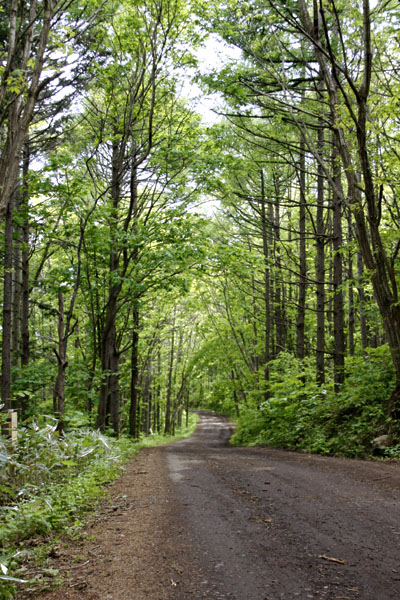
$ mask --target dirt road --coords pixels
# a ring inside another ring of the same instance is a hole
[[[400,600],[400,468],[399,464],[356,461],[300,454],[265,448],[231,448],[226,444],[230,434],[228,422],[212,414],[203,414],[196,434],[190,439],[142,453],[111,491],[110,502],[104,505],[88,528],[90,538],[79,548],[60,549],[55,559],[49,559],[49,564],[70,573],[63,588],[41,597],[50,600],[174,600],[199,599],[266,600],[322,599],[331,600]]]

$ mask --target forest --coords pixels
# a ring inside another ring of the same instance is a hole
[[[0,508],[6,517],[0,548],[21,539],[22,533],[14,516],[37,497],[45,480],[52,490],[54,502],[66,477],[100,467],[100,480],[106,480],[107,460],[117,464],[136,440],[174,435],[193,422],[189,409],[206,408],[231,416],[237,427],[231,443],[268,445],[324,454],[364,457],[376,452],[391,459],[400,458],[400,200],[400,51],[398,31],[400,8],[396,0],[229,0],[213,3],[193,0],[2,0],[0,31],[1,404],[0,469]],[[40,519],[31,507],[32,530],[60,525],[53,507],[53,524],[44,507]],[[7,440],[9,414],[18,414],[18,443]],[[12,583],[10,554],[1,560],[1,580]],[[202,97],[212,99],[214,117],[204,118]],[[208,49],[208,65],[203,64],[204,48]]]

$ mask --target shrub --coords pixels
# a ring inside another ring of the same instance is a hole
[[[244,410],[239,420],[236,432],[231,442],[235,444],[261,444],[298,449],[326,454],[335,454],[349,456],[362,456],[372,451],[371,440],[387,429],[388,400],[394,385],[394,373],[388,347],[383,346],[376,349],[369,349],[366,357],[351,357],[346,364],[346,378],[345,383],[339,393],[334,394],[332,381],[322,388],[315,383],[315,374],[312,363],[308,360],[301,362],[293,356],[284,353],[270,363],[270,397],[258,407]]]

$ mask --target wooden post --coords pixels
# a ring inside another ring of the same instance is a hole
[[[8,415],[6,421],[2,424],[1,431],[2,435],[6,437],[13,443],[17,441],[18,412],[12,409],[8,410]]]

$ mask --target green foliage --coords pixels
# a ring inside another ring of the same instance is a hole
[[[56,431],[56,422],[40,427],[34,422],[30,428],[19,429],[18,443],[11,447],[2,438],[0,458],[2,462],[1,482],[1,509],[6,516],[4,521],[10,525],[2,528],[0,535],[0,545],[4,546],[12,539],[22,539],[48,527],[57,529],[61,512],[64,516],[65,511],[59,510],[60,502],[70,506],[73,513],[75,502],[77,507],[83,503],[85,494],[91,495],[90,489],[97,490],[97,485],[107,480],[107,471],[113,477],[112,465],[118,465],[123,457],[134,450],[133,446],[125,440],[118,440],[109,439],[99,433],[86,430],[75,430],[61,438]],[[10,507],[10,502],[17,503]],[[42,495],[45,487],[46,495]]]
[[[232,443],[250,445],[263,444],[325,454],[331,454],[362,457],[372,452],[372,439],[384,431],[387,423],[387,409],[388,399],[394,384],[394,371],[387,345],[376,349],[369,349],[367,357],[352,357],[347,360],[346,367],[347,377],[342,389],[338,394],[334,394],[332,384],[319,388],[313,379],[313,369],[306,361],[302,363],[288,354],[283,354],[271,363],[271,374],[270,397],[258,407],[250,407],[243,410]]]
[[[122,463],[136,451],[132,443],[125,439],[118,440],[106,438],[97,432],[82,431],[59,438],[54,425],[46,425],[40,429],[37,425],[21,431],[16,448],[8,447],[5,441],[1,440],[0,459],[2,464],[0,485],[2,526],[0,532],[0,557],[2,585],[0,595],[1,600],[12,597],[14,583],[24,582],[19,573],[19,557],[25,554],[20,551],[23,540],[30,537],[55,531],[65,531],[72,535],[80,528],[82,514],[94,506],[104,492],[104,485],[110,482],[119,475]]]
[[[33,536],[46,535],[52,532],[65,532],[70,536],[75,536],[81,528],[83,514],[94,507],[105,492],[105,485],[113,481],[121,472],[121,465],[142,447],[154,446],[188,436],[193,432],[198,420],[198,415],[190,414],[188,427],[177,429],[174,436],[151,435],[136,443],[126,438],[114,439],[89,430],[74,431],[60,439],[53,423],[39,427],[35,424],[21,431],[17,446],[11,447],[0,437],[0,509],[2,524],[0,531],[0,600],[13,597],[15,583],[24,583],[23,571],[20,567],[20,558],[27,554],[23,549],[23,540]]]

